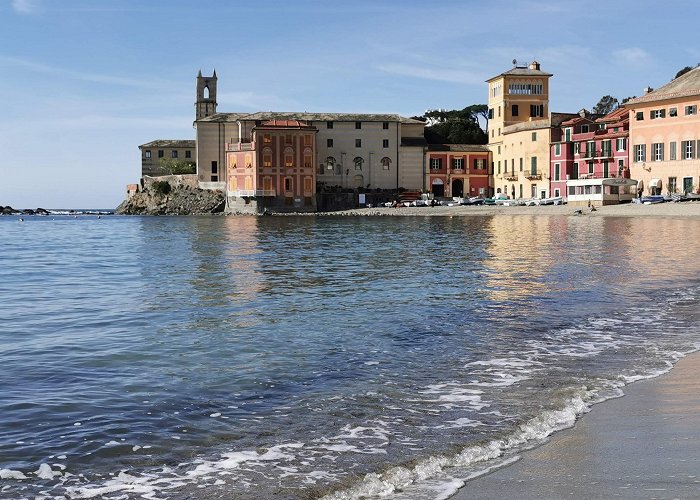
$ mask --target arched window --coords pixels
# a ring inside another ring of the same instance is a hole
[[[203,98],[205,99],[209,99],[210,95],[209,87],[207,86],[205,86],[203,90]]]
[[[328,171],[333,171],[336,164],[336,160],[334,157],[330,156],[326,158],[326,167]]]
[[[364,161],[361,157],[355,157],[353,160],[353,162],[355,166],[355,170],[362,170],[362,165]]]
[[[389,157],[385,157],[381,159],[381,163],[382,165],[384,170],[389,170],[390,168],[391,160]]]

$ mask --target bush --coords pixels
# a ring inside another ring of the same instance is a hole
[[[171,192],[171,185],[166,181],[157,181],[153,182],[152,187],[153,191],[158,194],[166,195]]]

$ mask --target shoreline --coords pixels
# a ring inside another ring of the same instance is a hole
[[[695,351],[678,360],[670,370],[656,377],[627,384],[623,389],[625,395],[593,405],[590,411],[579,418],[574,426],[552,434],[547,442],[535,448],[522,452],[517,460],[466,481],[450,499],[454,500],[515,498],[522,499],[561,498],[696,498],[700,487],[700,396],[700,351]]]

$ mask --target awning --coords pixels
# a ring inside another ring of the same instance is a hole
[[[649,188],[661,188],[661,180],[659,179],[652,179],[649,184]]]
[[[622,187],[633,186],[637,185],[638,181],[632,179],[620,178],[607,178],[602,180],[602,185],[609,186],[615,186]]]

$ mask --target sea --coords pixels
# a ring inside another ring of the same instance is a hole
[[[626,384],[668,372],[676,360],[700,348],[700,220],[694,219],[527,215],[412,217],[271,216],[141,217],[102,215],[87,213],[0,217],[0,498],[351,499],[446,499],[474,477],[517,460],[523,451],[543,443],[552,433],[571,426],[595,404],[623,395]]]

